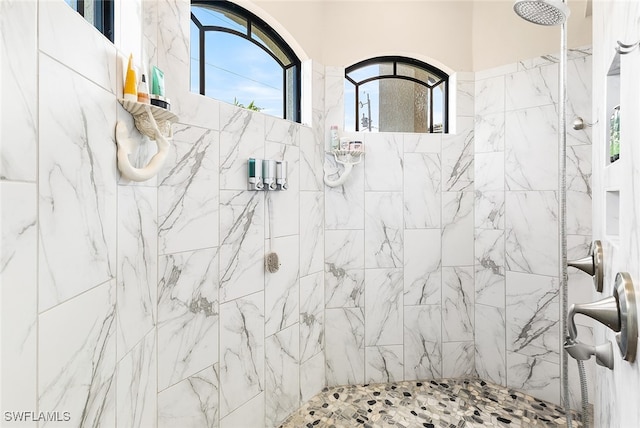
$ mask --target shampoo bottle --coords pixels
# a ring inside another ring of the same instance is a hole
[[[149,95],[148,86],[147,86],[145,74],[142,74],[141,81],[139,85],[138,86],[137,97],[137,101],[141,103],[148,104],[150,104],[150,100]]]
[[[132,63],[132,54],[130,54],[126,73],[126,77],[124,87],[124,100],[129,101],[138,102],[137,79],[135,70]]]

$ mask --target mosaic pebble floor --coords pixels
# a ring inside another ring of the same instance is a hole
[[[507,388],[477,379],[442,379],[422,382],[409,381],[381,384],[342,386],[326,388],[293,414],[282,424],[280,428],[349,427],[397,427],[412,428],[416,427],[441,428],[500,427],[566,427],[566,419],[562,409],[553,404]],[[581,427],[579,414],[572,411],[573,427]]]

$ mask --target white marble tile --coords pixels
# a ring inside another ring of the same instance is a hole
[[[475,225],[476,229],[497,229],[504,230],[505,224],[505,192],[501,191],[493,191],[485,192],[475,191],[475,205],[474,209],[475,219]]]
[[[301,78],[300,109],[301,123],[308,126],[312,123],[313,97],[313,74],[314,60],[309,58],[301,60],[300,73]]]
[[[0,82],[3,92],[0,104],[2,115],[0,119],[0,139],[3,143],[0,147],[0,177],[4,180],[35,181],[37,172],[37,75],[38,71],[37,62],[38,58],[37,47],[37,3],[33,1],[8,0],[0,3],[0,36],[3,41],[0,47],[0,56],[4,59],[0,65]]]
[[[555,192],[506,192],[506,200],[505,207],[506,213],[505,240],[506,270],[553,276],[558,274],[558,243],[557,220],[558,204]]]
[[[327,386],[364,383],[365,369],[365,355],[364,339],[365,331],[364,314],[362,308],[340,308],[338,309],[326,309],[325,314],[326,318],[325,325],[325,349]]]
[[[215,249],[207,249],[164,256],[159,257],[158,308],[158,359],[159,375],[158,384],[160,391],[196,373],[218,361],[218,325],[219,321],[218,288],[218,267]]]
[[[471,377],[478,376],[475,374],[474,357],[474,341],[467,341],[465,342],[444,342],[442,346],[443,348],[443,355],[448,356],[443,361],[443,377],[448,378]]]
[[[404,311],[404,380],[436,379],[442,377],[442,328],[441,305],[428,305],[426,306],[405,306]]]
[[[551,65],[538,67],[506,75],[505,94],[506,102],[505,109],[509,111],[547,105],[551,105],[557,101],[558,89],[558,64]]]
[[[474,188],[476,192],[497,191],[502,191],[505,187],[505,174],[504,176],[505,167],[504,152],[492,152],[490,153],[476,153],[474,161],[475,169],[474,175],[475,179],[474,184]]]
[[[323,178],[323,174],[324,148],[321,142],[316,140],[312,129],[301,125],[299,133],[300,145],[300,190],[305,191],[321,191],[324,189]]]
[[[403,198],[402,193],[392,192],[366,192],[365,197],[365,267],[370,268],[395,267],[401,267],[403,263]]]
[[[265,336],[269,336],[299,321],[299,303],[300,299],[299,290],[299,266],[298,262],[299,248],[299,238],[297,234],[289,237],[275,238],[272,243],[272,251],[277,253],[281,265],[278,271],[274,273],[265,273]]]
[[[567,149],[567,231],[572,234],[591,235],[592,231],[592,183],[591,146],[585,145],[569,146]]]
[[[505,284],[505,267],[504,232],[499,230],[481,230],[477,229],[475,239],[475,300],[476,304],[482,304],[500,308],[504,308]]]
[[[116,353],[115,319],[115,281],[111,280],[39,315],[38,356],[38,408],[42,411],[67,411],[71,415],[69,423],[75,426],[115,426],[116,418]]]
[[[299,135],[300,129],[299,125],[295,122],[268,115],[265,115],[265,141],[269,143],[275,143],[279,144],[299,146],[300,134]]]
[[[2,285],[2,298],[0,302],[0,332],[2,340],[0,375],[2,379],[2,407],[7,410],[36,409],[37,401],[37,295],[37,193],[36,184],[0,181],[0,206],[4,207],[0,221],[1,238],[0,243],[0,281]],[[8,426],[36,426],[21,422],[12,424],[5,420]]]
[[[443,214],[442,215],[442,262],[443,266],[468,266],[473,265],[474,242],[474,216],[473,212],[474,194],[469,192],[444,192],[442,195]]]
[[[158,393],[158,428],[172,428],[176,427],[189,428],[213,428],[218,427],[219,411],[219,366],[218,364],[206,368],[171,387]]]
[[[301,363],[300,370],[300,392],[301,402],[304,403],[308,401],[322,390],[326,386],[325,373],[325,362],[324,353],[318,353],[313,357],[304,362]]]
[[[464,267],[442,267],[442,322],[446,327],[443,332],[443,341],[447,342],[456,341],[456,342],[473,340],[474,328],[474,269],[470,266]]]
[[[118,7],[114,7],[114,25],[113,32],[114,44],[120,52],[131,53],[136,60],[141,65],[138,71],[139,77],[144,72],[149,79],[149,70],[147,64],[153,64],[156,62],[151,62],[142,48],[142,40],[143,26],[141,24],[143,17],[143,0],[134,0],[119,3]]]
[[[476,116],[485,116],[489,114],[503,112],[505,107],[505,80],[504,73],[500,71],[500,75],[485,78],[481,75],[477,75],[477,79],[475,83],[475,112]]]
[[[131,350],[156,323],[156,311],[158,275],[157,256],[157,189],[134,186],[118,186],[118,215],[117,288],[117,314],[118,360]]]
[[[412,305],[441,304],[441,233],[439,229],[404,230],[404,305]]]
[[[220,219],[220,301],[224,302],[259,291],[263,290],[264,286],[264,211],[264,196],[261,192],[249,191],[221,191]]]
[[[220,428],[258,427],[264,426],[265,420],[265,393],[261,393],[252,398],[251,400],[220,420]]]
[[[334,187],[325,186],[325,227],[328,229],[364,229],[364,209],[365,205],[364,182],[364,169],[362,164],[353,167],[348,179],[342,186]],[[343,166],[337,166],[333,155],[325,155],[324,164],[325,172],[339,171],[339,174],[330,174],[328,179],[336,180],[343,171]]]
[[[260,292],[221,305],[220,312],[220,413],[221,417],[225,417],[260,393],[265,390],[265,381],[264,300],[264,293]]]
[[[116,387],[117,417],[118,425],[122,426],[144,428],[158,425],[157,420],[157,413],[158,409],[157,402],[158,397],[157,380],[158,373],[157,366],[156,341],[156,330],[152,330],[126,355],[118,362]]]
[[[114,138],[116,111],[113,95],[46,56],[40,54],[39,173],[39,221],[40,227],[39,280],[39,309],[45,310],[110,279],[115,275],[116,237],[116,154]],[[70,121],[69,116],[79,119]]]
[[[365,372],[365,382],[370,383],[385,383],[401,381],[404,379],[403,354],[403,345],[392,345],[390,346],[367,346],[365,349],[365,357],[366,361]]]
[[[401,344],[403,321],[403,269],[392,268],[394,269],[365,269],[365,322],[366,326],[365,333],[365,346]]]
[[[325,66],[317,61],[312,61],[312,109],[317,110],[325,110],[325,94],[326,90],[325,85]]]
[[[345,107],[344,98],[344,88],[345,76],[343,67],[329,66],[325,68],[325,77],[324,81],[325,85],[324,105],[324,109],[326,113],[326,119],[327,129],[333,125],[337,125],[341,131],[344,127],[344,111]]]
[[[567,228],[567,233],[585,235],[591,235],[592,229],[592,199],[590,195],[580,192],[567,191],[567,216],[566,220]]]
[[[592,148],[589,146],[569,146],[567,149],[567,190],[584,193],[591,196],[592,192]]]
[[[299,357],[301,362],[305,362],[311,358],[324,350],[324,329],[325,325],[324,304],[324,294],[323,273],[319,272],[300,279],[300,313],[299,317],[300,331],[300,350]]]
[[[217,131],[187,126],[174,126],[174,136],[170,151],[165,164],[158,176],[158,222],[159,248],[160,254],[165,254],[202,248],[217,246],[219,238],[217,225],[219,216],[218,173],[218,154],[219,136]]]
[[[439,228],[441,221],[441,181],[440,158],[439,154],[415,153],[405,153],[404,158],[404,227],[408,229],[419,228]]]
[[[558,364],[551,363],[540,359],[524,356],[517,353],[507,352],[507,386],[544,400],[560,405],[560,369]]]
[[[593,124],[592,105],[592,85],[593,81],[592,76],[592,56],[588,55],[583,57],[568,61],[567,66],[568,79],[567,86],[567,116],[570,124],[573,119],[580,116],[586,124]],[[588,126],[581,130],[576,130],[571,126],[567,126],[567,145],[571,146],[584,144],[588,145],[592,144],[592,127]]]
[[[442,191],[473,191],[474,171],[474,119],[471,117],[463,117],[458,120],[456,134],[447,134],[443,135],[442,144],[442,154],[441,158],[442,176]]]
[[[287,161],[288,190],[278,191],[271,191],[265,192],[265,198],[271,199],[271,209],[272,215],[271,222],[271,230],[274,237],[280,237],[289,235],[298,234],[300,230],[299,208],[300,200],[299,184],[300,151],[298,147],[289,145],[272,143],[267,143],[265,147],[265,158],[278,161]],[[265,237],[269,236],[267,223],[265,223]],[[266,214],[269,207],[265,206],[265,219],[267,219]]]
[[[401,134],[395,133],[379,133],[377,134],[368,134],[364,136],[365,149],[366,153],[364,162],[365,178],[365,191],[401,191],[403,186],[403,138]]]
[[[431,134],[429,133],[405,133],[403,142],[405,153],[441,153],[442,149],[441,145],[442,141],[442,134],[438,133]]]
[[[156,2],[157,12],[157,22],[163,23],[157,33],[158,59],[157,66],[164,72],[165,82],[165,92],[171,100],[172,111],[178,115],[183,123],[201,126],[209,126],[218,130],[217,114],[212,114],[212,110],[209,106],[218,104],[218,102],[189,92],[191,75],[190,70],[190,3],[180,0],[165,0]]]
[[[248,158],[264,159],[265,115],[255,113],[223,103],[220,108],[220,189],[231,190],[243,190],[247,188],[247,162]]]
[[[326,230],[325,235],[325,298],[326,308],[364,306],[364,230]]]
[[[46,1],[39,4],[38,29],[38,46],[40,50],[63,64],[94,82],[113,94],[120,95],[116,93],[116,50],[114,45],[81,16],[62,1]],[[84,99],[92,99],[88,94],[84,93]],[[51,77],[58,79],[58,75],[54,72]],[[57,105],[59,100],[64,99],[59,97],[53,105]],[[78,52],[85,52],[87,55],[78,55]],[[45,72],[41,68],[41,75]]]
[[[501,385],[506,385],[507,378],[506,361],[506,336],[505,309],[476,304],[475,309],[475,369],[479,377]]]
[[[300,382],[300,362],[298,357],[299,339],[299,325],[296,324],[266,338],[265,343],[265,395],[266,399],[265,414],[265,426],[277,426],[290,414],[298,408],[300,404],[299,386]]]
[[[513,272],[507,272],[506,283],[507,350],[557,364],[559,360],[559,338],[560,330],[558,283],[557,278]]]
[[[324,263],[324,192],[300,192],[300,275],[303,276],[313,273],[322,271]]]
[[[475,108],[474,110],[475,98],[475,82],[472,80],[460,80],[457,81],[456,96],[456,114],[459,116],[474,116]]]
[[[530,108],[507,113],[505,120],[505,173],[506,189],[511,190],[555,190],[558,186],[558,138],[557,134],[558,118],[554,106],[547,106]]]
[[[483,153],[504,151],[505,143],[505,112],[499,112],[475,117],[474,149],[476,153]]]
[[[364,216],[365,200],[364,187],[364,169],[362,164],[354,166],[346,182],[341,186],[332,188],[325,185],[325,225],[326,229],[364,229]],[[325,171],[339,171],[339,174],[328,175],[331,180],[336,180],[343,170],[343,166],[337,167],[333,155],[325,155]]]

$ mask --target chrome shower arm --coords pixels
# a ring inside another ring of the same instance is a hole
[[[593,277],[594,286],[597,292],[602,292],[604,281],[604,262],[603,247],[601,241],[595,240],[592,245],[590,255],[580,259],[567,262],[567,266],[575,267]]]
[[[575,304],[571,305],[568,315],[569,321],[569,334],[571,339],[575,340],[577,337],[577,330],[574,319],[576,314],[583,314],[605,325],[616,332],[620,332],[620,317],[618,307],[618,302],[616,297],[612,296],[596,302],[581,304]]]

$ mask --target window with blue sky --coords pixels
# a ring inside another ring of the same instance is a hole
[[[250,12],[231,2],[225,1],[192,1],[191,13],[191,91],[226,102],[261,111],[264,113],[298,122],[300,114],[300,62],[294,52],[275,31],[261,19]]]

